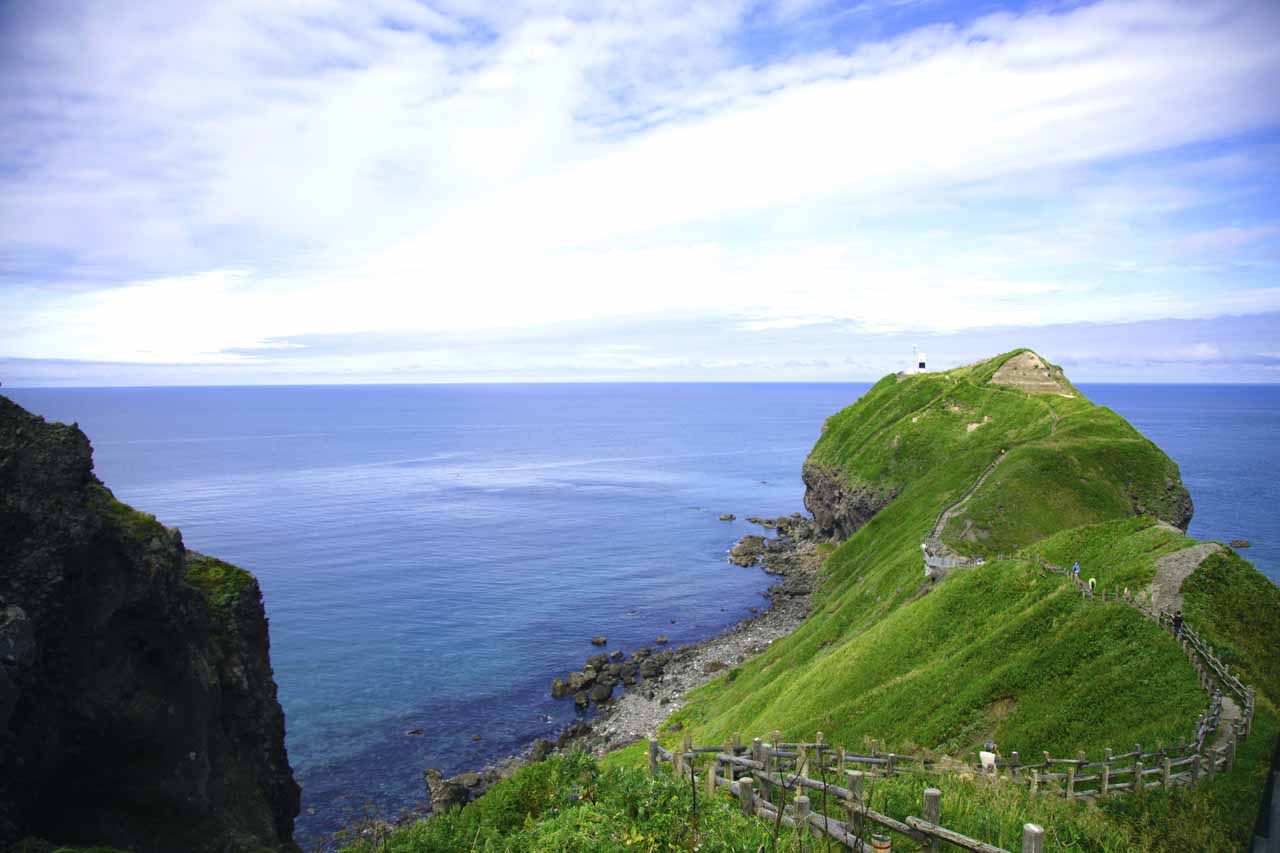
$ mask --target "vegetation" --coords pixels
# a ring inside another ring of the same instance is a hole
[[[492,851],[680,851],[690,849],[690,836],[694,831],[694,791],[666,773],[651,781],[645,772],[632,767],[604,767],[586,755],[575,753],[527,766],[467,806],[394,830],[372,826],[354,828],[344,850],[353,853],[452,853],[459,850]],[[696,839],[701,851],[756,851],[769,848],[774,829],[758,819],[743,817],[734,801],[722,796],[709,801],[697,790]],[[782,827],[778,841],[780,851],[792,849],[793,833]]]
[[[92,487],[91,499],[96,503],[106,518],[135,542],[141,544],[158,535],[167,535],[167,530],[153,515],[139,511],[116,499],[110,490],[103,485],[95,483]]]
[[[201,590],[211,614],[223,619],[229,618],[231,610],[245,591],[256,589],[257,583],[252,574],[243,569],[212,557],[189,552],[185,578],[188,583]]]

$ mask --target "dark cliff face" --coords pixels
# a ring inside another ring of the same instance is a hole
[[[860,487],[850,482],[839,468],[831,467],[807,460],[802,467],[802,478],[806,488],[803,502],[811,514],[821,535],[836,540],[846,540],[897,495],[892,492],[887,494],[869,486]]]
[[[270,667],[268,630],[257,583],[246,571],[185,551],[180,534],[117,501],[93,474],[89,442],[77,427],[47,423],[0,396],[0,847],[26,835],[62,843],[109,844],[141,851],[289,849],[300,797],[284,748],[284,721]]]

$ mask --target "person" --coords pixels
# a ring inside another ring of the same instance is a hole
[[[1079,579],[1081,568],[1079,563],[1075,562],[1073,566],[1073,575],[1077,582]]]
[[[1176,638],[1180,638],[1183,621],[1183,617],[1180,608],[1175,613],[1173,620],[1174,633]]]
[[[1096,585],[1096,578],[1091,577],[1088,582],[1089,589],[1091,593],[1095,591]]]

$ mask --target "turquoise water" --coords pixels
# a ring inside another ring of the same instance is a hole
[[[571,704],[549,699],[547,683],[591,654],[590,636],[607,634],[610,648],[633,649],[664,633],[676,644],[707,637],[761,605],[767,576],[726,564],[723,553],[750,526],[717,521],[718,514],[775,515],[801,510],[800,466],[825,417],[856,399],[867,384],[495,385],[160,389],[5,389],[17,402],[49,418],[79,422],[94,442],[97,472],[119,497],[182,529],[187,545],[246,566],[261,579],[271,624],[272,658],[287,718],[289,755],[303,789],[302,840],[336,828],[367,805],[387,815],[423,801],[421,770],[431,765],[456,773],[509,753],[575,719]],[[1244,553],[1273,578],[1280,577],[1280,526],[1270,508],[1280,503],[1280,388],[1239,386],[1084,386],[1085,393],[1125,415],[1179,461],[1197,506],[1192,535],[1218,539],[1249,538],[1256,547]]]

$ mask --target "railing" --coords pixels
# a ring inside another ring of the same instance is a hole
[[[880,772],[894,775],[893,756],[852,756],[824,745],[819,734],[816,744],[783,744],[776,739],[767,743],[756,738],[749,747],[731,740],[717,747],[695,747],[687,735],[683,747],[673,753],[662,748],[656,740],[649,740],[649,773],[656,776],[662,763],[670,763],[677,778],[688,779],[695,792],[701,786],[709,797],[726,791],[736,798],[744,815],[759,817],[778,826],[805,829],[815,837],[833,839],[847,849],[861,852],[873,849],[866,836],[875,827],[899,833],[937,850],[941,841],[979,853],[1010,853],[1001,848],[962,834],[941,825],[941,791],[933,787],[924,790],[921,816],[909,815],[900,820],[870,808],[862,793],[866,771],[844,767],[846,761],[865,762],[881,768]],[[1022,853],[1043,853],[1044,828],[1029,822],[1023,826]],[[821,793],[820,810],[815,812],[808,791]],[[835,773],[844,785],[827,782],[825,770]],[[822,779],[811,777],[813,762],[824,771]],[[699,759],[710,759],[699,769]],[[841,818],[827,813],[835,810]]]

